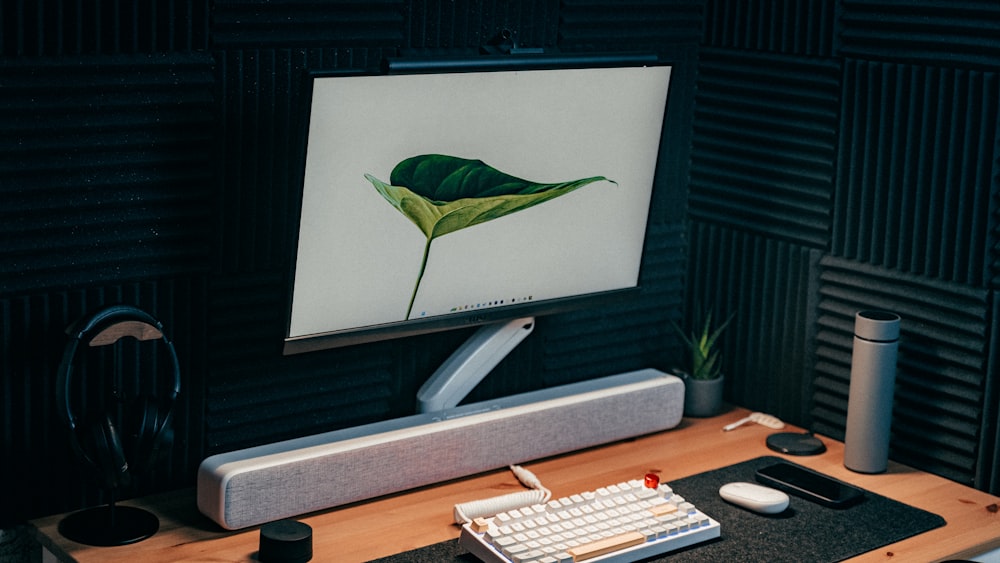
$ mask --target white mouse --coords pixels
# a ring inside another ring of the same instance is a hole
[[[731,503],[759,513],[768,514],[776,514],[785,510],[789,504],[789,497],[784,492],[754,483],[746,482],[734,482],[723,485],[719,491],[720,496],[725,500]]]

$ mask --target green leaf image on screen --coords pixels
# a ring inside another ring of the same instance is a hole
[[[518,178],[499,171],[481,161],[445,155],[431,154],[416,156],[403,160],[392,170],[388,184],[369,174],[364,175],[386,200],[414,223],[426,236],[422,262],[406,315],[409,319],[427,265],[432,241],[438,237],[523,210],[566,194],[591,183],[602,181],[615,182],[603,176],[598,176],[558,183],[538,183]]]

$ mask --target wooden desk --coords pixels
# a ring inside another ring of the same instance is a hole
[[[679,478],[765,455],[778,455],[766,448],[765,438],[774,431],[750,423],[730,432],[721,432],[722,426],[745,416],[746,410],[736,408],[716,418],[683,420],[677,429],[526,464],[557,497],[656,472],[668,483]],[[452,523],[452,505],[523,489],[506,469],[298,518],[314,528],[314,561],[363,562],[458,537],[459,528]],[[970,557],[1000,547],[1000,498],[893,462],[886,474],[864,476],[843,468],[843,445],[823,437],[828,452],[814,457],[788,457],[794,461],[891,498],[943,516],[947,525],[851,559],[856,562],[889,561],[927,561]],[[122,504],[147,507],[160,517],[161,529],[154,537],[130,546],[107,548],[87,547],[64,539],[57,531],[60,515],[35,520],[39,540],[50,553],[48,560],[94,562],[254,561],[260,535],[255,527],[241,532],[226,532],[196,511],[193,489]]]

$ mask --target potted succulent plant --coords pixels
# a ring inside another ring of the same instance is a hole
[[[689,334],[675,324],[675,328],[680,335],[687,347],[690,363],[687,369],[674,371],[685,381],[685,397],[684,414],[688,416],[702,417],[713,416],[721,412],[724,377],[721,370],[720,352],[717,346],[717,342],[722,333],[732,319],[732,315],[717,327],[712,327],[713,314],[710,310],[704,317],[699,328]]]

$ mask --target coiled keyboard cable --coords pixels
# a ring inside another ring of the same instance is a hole
[[[454,510],[455,523],[460,524],[470,523],[474,518],[490,516],[517,508],[539,504],[543,504],[549,501],[552,493],[542,485],[540,481],[532,472],[518,465],[510,465],[510,469],[521,484],[533,490],[517,492],[455,505]]]

